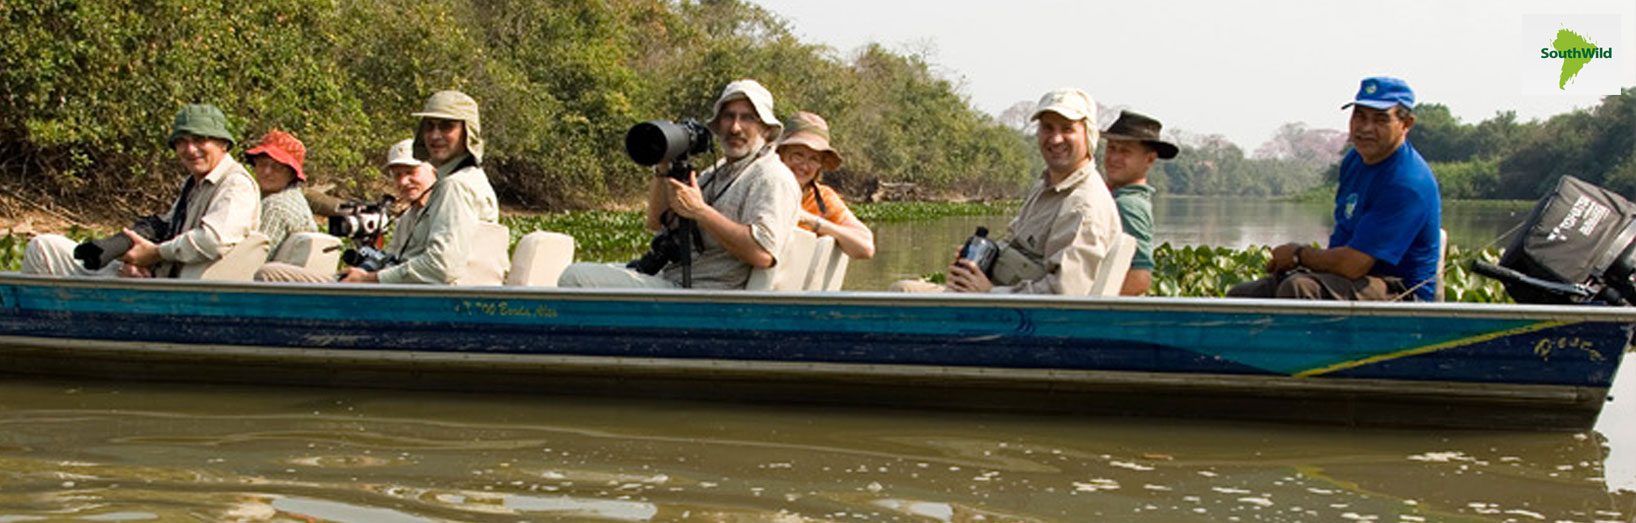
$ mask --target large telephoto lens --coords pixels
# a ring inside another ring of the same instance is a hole
[[[627,152],[630,158],[639,165],[650,166],[673,160],[688,153],[693,144],[689,131],[684,127],[673,122],[657,120],[637,124],[628,131],[625,142]]]

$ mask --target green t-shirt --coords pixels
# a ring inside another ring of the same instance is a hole
[[[1132,184],[1114,190],[1113,195],[1120,214],[1124,232],[1136,238],[1138,245],[1131,263],[1131,269],[1144,270],[1152,270],[1154,266],[1152,243],[1152,230],[1153,226],[1151,198],[1156,189],[1144,184]]]

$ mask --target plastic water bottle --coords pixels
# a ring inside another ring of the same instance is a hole
[[[989,230],[983,226],[978,226],[973,236],[969,237],[961,249],[959,255],[960,259],[972,261],[986,275],[991,275],[991,269],[999,249],[997,245],[987,237]]]

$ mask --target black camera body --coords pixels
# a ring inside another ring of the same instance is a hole
[[[395,199],[392,195],[383,195],[379,201],[371,202],[351,201],[340,204],[336,208],[337,215],[330,216],[328,232],[334,236],[351,239],[361,244],[374,244],[375,240],[385,233],[391,222],[390,209]]]
[[[688,161],[691,156],[708,152],[713,144],[711,133],[707,127],[695,120],[685,119],[680,121],[647,121],[633,126],[627,133],[625,143],[627,153],[634,162],[643,166],[654,166],[668,162],[670,166],[664,176],[687,184],[694,168]],[[655,235],[650,244],[650,250],[627,264],[628,268],[647,274],[657,274],[670,263],[678,263],[682,272],[682,287],[691,288],[691,247],[704,248],[694,221],[685,219],[675,219],[673,225]]]
[[[122,232],[104,238],[87,241],[76,246],[73,255],[89,270],[96,271],[119,259],[134,246],[132,240]],[[157,243],[168,240],[173,236],[170,225],[165,219],[155,215],[147,215],[135,221],[130,227],[133,232],[150,241]]]
[[[348,265],[370,272],[377,272],[392,265],[399,264],[402,260],[398,257],[369,246],[363,246],[356,249],[350,249],[343,252],[342,261]]]

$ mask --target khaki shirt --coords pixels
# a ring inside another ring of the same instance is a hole
[[[258,227],[261,212],[259,187],[247,169],[227,155],[204,178],[195,183],[191,195],[180,196],[172,208],[172,217],[177,206],[182,205],[182,198],[187,197],[184,219],[173,238],[158,245],[160,256],[164,261],[155,267],[155,275],[167,276],[176,265],[189,265],[215,262]]]
[[[706,203],[732,221],[749,226],[755,243],[776,258],[796,225],[801,193],[793,175],[776,153],[765,149],[756,156],[730,164],[719,163],[699,176],[699,184]],[[748,282],[752,267],[736,257],[701,227],[696,229],[702,237],[704,251],[692,250],[692,284],[695,289],[744,289]],[[681,282],[681,266],[672,262],[660,273],[665,279],[679,286]]]
[[[387,251],[402,258],[404,262],[380,271],[377,276],[382,283],[416,283],[449,284],[463,276],[467,268],[478,223],[498,223],[498,208],[497,197],[482,168],[475,165],[461,166],[468,158],[463,156],[437,168],[438,181],[431,187],[426,206],[417,212],[413,209],[399,220]]]
[[[1106,256],[1121,227],[1120,217],[1111,194],[1091,162],[1056,185],[1048,186],[1049,172],[1044,173],[1041,180],[1028,193],[1018,215],[1010,224],[1005,244],[1032,259],[1043,262],[1046,272],[1046,277],[1009,286],[994,286],[992,293],[1054,294],[1076,296],[1089,294],[1097,267]]]

